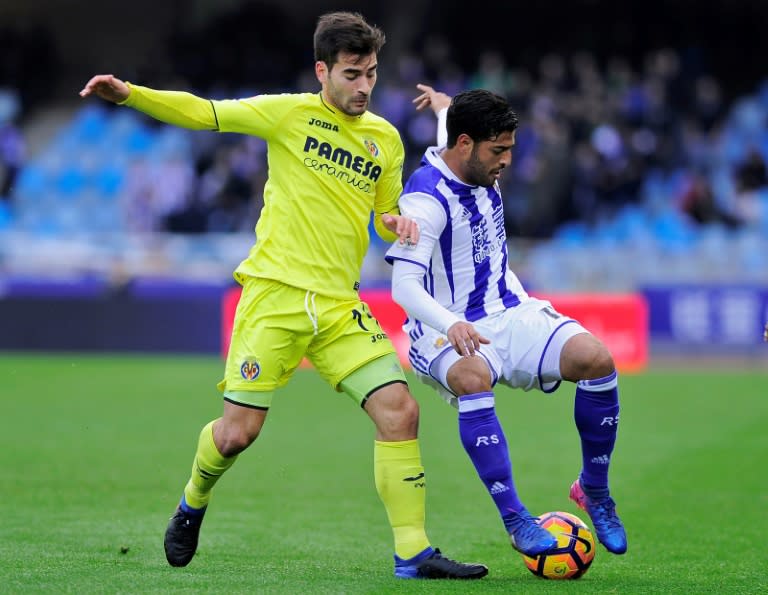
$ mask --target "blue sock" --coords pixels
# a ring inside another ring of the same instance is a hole
[[[615,445],[619,415],[619,407],[617,373],[614,372],[608,376],[591,380],[578,381],[575,398],[574,411],[575,422],[581,438],[582,458],[581,484],[589,498],[600,498],[608,496],[608,474],[611,456]]]
[[[459,400],[459,433],[463,445],[474,465],[479,476],[492,498],[506,527],[509,531],[508,518],[523,508],[516,491],[512,476],[512,469],[506,439],[495,412],[493,392],[484,392],[461,396]]]
[[[187,513],[193,516],[197,516],[202,517],[205,512],[207,507],[200,509],[190,507],[187,503],[184,494],[182,494],[180,505],[181,509]]]

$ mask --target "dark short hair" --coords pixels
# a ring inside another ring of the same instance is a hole
[[[513,111],[506,99],[487,90],[477,89],[458,93],[452,99],[447,114],[447,146],[451,148],[455,145],[460,134],[466,134],[476,142],[494,139],[504,132],[511,132],[517,129],[519,122],[517,114]]]
[[[366,56],[372,53],[378,53],[385,42],[385,36],[382,30],[368,23],[363,16],[355,12],[338,11],[325,14],[319,17],[314,34],[314,52],[315,60],[325,62],[330,68],[336,63],[340,52],[347,52],[354,55]]]

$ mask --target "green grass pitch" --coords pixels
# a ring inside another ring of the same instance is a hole
[[[187,478],[199,428],[221,412],[215,385],[224,367],[216,357],[37,355],[1,354],[0,359],[0,470],[0,591],[7,593],[590,593],[768,593],[766,545],[768,538],[768,373],[764,370],[659,370],[621,377],[622,419],[612,473],[613,492],[630,538],[626,556],[611,556],[600,545],[590,571],[580,581],[548,582],[532,576],[508,543],[489,496],[484,492],[458,440],[455,413],[415,380],[411,385],[421,405],[421,447],[428,480],[427,526],[431,541],[450,557],[487,563],[490,575],[479,582],[398,581],[392,577],[392,538],[373,484],[372,461],[373,425],[346,396],[332,392],[312,371],[302,370],[277,397],[262,435],[218,484],[203,528],[197,556],[186,569],[168,567],[162,549],[163,532]],[[572,385],[564,385],[554,396],[499,389],[496,404],[509,441],[519,493],[533,513],[562,509],[589,519],[568,501],[568,489],[579,468],[579,451],[572,416]]]

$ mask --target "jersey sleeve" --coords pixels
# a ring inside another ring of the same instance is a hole
[[[384,258],[390,265],[396,260],[403,260],[417,264],[426,270],[429,265],[435,245],[439,242],[440,236],[447,223],[447,216],[444,209],[430,195],[422,193],[412,193],[401,196],[399,203],[400,209],[402,214],[416,221],[419,227],[420,237],[417,245],[411,245],[395,243],[389,248]]]
[[[266,94],[244,99],[218,100],[212,102],[218,125],[219,131],[253,135],[268,140],[279,130],[280,124],[296,104],[296,95],[288,94]]]
[[[407,312],[408,316],[418,320],[445,334],[452,325],[461,320],[458,316],[437,302],[424,288],[423,282],[424,270],[416,264],[402,260],[396,260],[393,264],[393,269],[391,289],[393,300],[397,303]]]
[[[127,99],[119,104],[137,110],[165,123],[194,130],[217,130],[217,124],[214,111],[210,101],[186,92],[158,90],[126,82],[130,92]]]
[[[398,238],[395,234],[388,230],[380,220],[380,216],[385,213],[396,215],[401,213],[398,204],[398,199],[403,189],[402,180],[404,157],[404,148],[398,133],[394,130],[390,149],[391,155],[391,166],[387,168],[377,186],[374,202],[374,226],[377,233],[384,241],[391,242]]]

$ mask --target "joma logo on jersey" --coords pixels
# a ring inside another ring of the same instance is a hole
[[[381,167],[359,155],[355,156],[349,151],[340,147],[335,147],[329,143],[320,141],[313,137],[307,136],[303,150],[306,153],[315,154],[320,157],[330,161],[337,165],[368,178],[373,181],[377,181],[381,173]]]
[[[307,124],[336,132],[340,131],[338,125],[314,118],[311,118]]]

